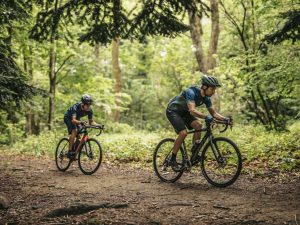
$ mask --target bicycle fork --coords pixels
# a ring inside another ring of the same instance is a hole
[[[212,135],[209,138],[209,142],[213,153],[216,160],[220,166],[222,166],[226,165],[226,159],[223,157],[222,156],[216,143],[216,141],[214,144],[213,139],[214,139]]]

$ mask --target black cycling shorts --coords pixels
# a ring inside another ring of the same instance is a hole
[[[74,129],[77,131],[81,129],[82,126],[81,125],[77,125],[77,126],[74,124],[72,122],[69,118],[65,117],[64,116],[64,121],[67,127],[68,133],[69,134],[71,134]]]
[[[177,133],[178,133],[181,131],[187,129],[185,128],[192,129],[194,129],[191,127],[191,123],[196,120],[197,120],[197,118],[193,116],[188,112],[187,113],[182,115],[176,112],[169,109],[166,110],[166,115],[168,119],[174,128]]]

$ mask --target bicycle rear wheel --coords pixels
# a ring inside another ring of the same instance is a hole
[[[226,187],[234,183],[239,176],[241,172],[242,166],[242,160],[240,152],[238,148],[234,142],[229,139],[221,137],[213,138],[212,145],[210,142],[206,144],[202,153],[201,160],[201,166],[202,172],[207,181],[211,184],[218,187]]]
[[[78,158],[78,164],[81,171],[86,175],[90,175],[97,171],[102,161],[102,149],[100,144],[97,140],[93,139],[88,139],[84,144],[80,150]]]
[[[70,167],[71,163],[71,161],[67,156],[68,151],[69,147],[69,140],[66,138],[62,138],[59,142],[56,149],[55,155],[55,159],[56,165],[58,169],[59,170],[64,172],[65,171]]]
[[[171,156],[172,149],[174,145],[175,140],[170,138],[169,138],[162,140],[157,146],[154,152],[153,160],[153,164],[156,175],[163,181],[166,182],[174,182],[178,180],[182,175],[183,174],[183,170],[177,171],[173,170],[171,166],[168,165],[170,156]],[[181,147],[177,154],[177,156],[176,160],[179,165],[183,165],[183,151],[182,147]]]

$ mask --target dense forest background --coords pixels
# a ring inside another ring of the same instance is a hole
[[[223,85],[213,99],[215,108],[223,114],[232,116],[235,120],[235,128],[227,134],[238,143],[247,163],[267,165],[285,169],[299,168],[300,148],[299,138],[300,98],[300,1],[290,0],[197,0],[143,1],[43,0],[0,0],[0,142],[5,148],[24,153],[40,154],[53,154],[58,139],[67,134],[63,122],[63,114],[70,106],[79,101],[82,94],[90,93],[94,100],[93,108],[96,121],[106,125],[106,133],[103,137],[104,147],[109,160],[139,160],[149,162],[155,145],[159,139],[167,134],[175,135],[165,116],[165,109],[169,100],[190,85],[199,84],[202,74],[211,74],[219,78]],[[203,106],[200,110],[207,112]]]

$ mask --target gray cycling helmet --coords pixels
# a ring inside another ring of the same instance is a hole
[[[218,79],[213,76],[204,75],[202,78],[201,83],[203,85],[205,85],[209,87],[221,87],[221,85],[218,80]]]
[[[92,99],[90,95],[86,94],[84,94],[81,99],[81,102],[84,104],[92,104]]]

